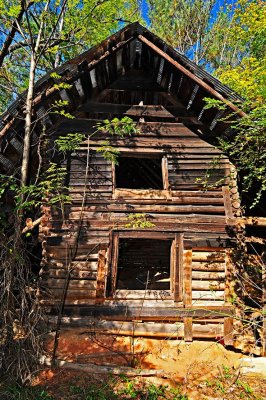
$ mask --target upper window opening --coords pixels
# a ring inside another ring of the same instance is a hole
[[[119,165],[117,165],[115,170],[116,180],[116,188],[135,189],[157,189],[162,190],[164,185],[163,186],[162,167],[162,158],[134,157],[125,157],[121,156],[123,157],[119,157]]]

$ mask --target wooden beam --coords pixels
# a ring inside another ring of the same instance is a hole
[[[237,221],[240,223],[244,223],[245,225],[254,226],[260,226],[265,227],[266,225],[266,218],[264,217],[248,217],[244,218],[237,218]]]
[[[262,320],[263,318],[262,325],[262,356],[266,357],[266,270],[265,263],[262,263]]]
[[[223,186],[222,189],[224,202],[225,210],[225,214],[227,218],[234,218],[232,204],[230,194],[230,190],[228,186]]]
[[[147,117],[170,118],[174,118],[174,116],[161,105],[142,105],[118,104],[108,103],[92,102],[88,102],[79,107],[79,110],[89,113],[96,113],[125,115],[142,117],[141,116]]]
[[[66,315],[74,313],[77,319],[87,321],[94,317],[95,318],[101,318],[105,320],[124,321],[136,320],[151,321],[178,321],[184,318],[210,319],[211,320],[219,318],[230,317],[234,314],[234,306],[212,306],[184,308],[180,306],[174,306],[170,307],[165,305],[166,301],[162,301],[162,306],[158,306],[158,300],[152,300],[148,300],[150,306],[145,305],[139,306],[132,304],[123,305],[119,300],[116,305],[112,304],[106,304],[107,302],[103,304],[65,307],[65,313]],[[53,310],[56,314],[57,309]],[[82,317],[78,315],[82,313]]]
[[[184,307],[189,309],[192,305],[192,249],[186,249],[184,252],[184,276],[183,297]]]
[[[189,342],[193,341],[193,325],[192,318],[190,317],[186,317],[183,319],[184,323],[184,340],[187,342]]]
[[[112,292],[112,296],[113,295],[115,294],[117,279],[118,255],[119,257],[119,233],[117,232],[113,232],[112,235],[112,241],[111,243],[112,247],[111,266],[111,274],[112,286],[111,288]]]
[[[224,320],[224,344],[228,346],[228,345],[232,346],[233,344],[233,318],[231,317],[226,317]]]
[[[184,268],[184,235],[183,233],[181,234],[175,234],[176,256],[175,287],[174,298],[175,302],[184,300],[183,299],[183,290]]]
[[[97,303],[99,302],[103,302],[104,301],[105,291],[105,279],[106,259],[106,250],[100,250],[98,254],[98,258],[97,275],[96,291],[96,295]]]
[[[90,332],[103,334],[131,336],[154,337],[180,338],[184,337],[184,323],[167,323],[163,322],[161,323],[139,322],[133,321],[133,322],[109,321],[96,321],[91,319],[86,322],[84,318],[79,318],[78,320],[72,317],[62,317],[62,327],[81,327],[84,332]],[[222,337],[223,333],[223,326],[219,323],[208,323],[210,324],[196,322],[193,326],[193,336],[199,338],[211,338]],[[55,317],[49,317],[49,324],[53,325],[56,321]]]
[[[68,362],[64,360],[55,359],[55,365],[62,368],[67,369],[71,369],[80,371],[88,373],[110,375],[108,374],[117,375],[123,375],[133,377],[138,376],[147,377],[151,376],[164,377],[169,374],[162,370],[148,369],[136,369],[128,367],[120,366],[121,367],[115,366],[108,366],[85,363]],[[52,364],[51,359],[47,358],[44,360],[46,365],[51,366]]]
[[[208,84],[191,72],[186,68],[176,61],[157,46],[150,41],[142,35],[138,35],[138,39],[144,43],[148,46],[167,61],[175,67],[185,75],[191,79],[213,96],[219,100],[223,102],[241,117],[245,117],[247,115],[231,102],[214,89]]]

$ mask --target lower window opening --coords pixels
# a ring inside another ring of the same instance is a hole
[[[142,239],[120,239],[119,241],[119,251],[117,277],[117,283],[116,288],[122,290],[162,290],[166,291],[170,290],[170,266],[171,248],[172,240]]]

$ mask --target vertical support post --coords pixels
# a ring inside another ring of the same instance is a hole
[[[266,272],[265,261],[266,261],[264,258],[262,265],[262,356],[266,357]]]
[[[187,247],[184,251],[184,273],[183,290],[184,296],[183,295],[184,308],[188,308],[192,306],[192,249]]]
[[[185,308],[192,308],[192,249],[190,244],[184,243],[185,248],[183,251],[183,266],[184,270],[183,275],[183,302]],[[193,340],[193,321],[192,317],[186,317],[183,319],[184,323],[184,339],[187,343]]]
[[[162,159],[162,170],[163,186],[164,190],[169,190],[169,185],[168,168],[168,161],[167,156],[164,156]]]
[[[228,346],[228,345],[232,346],[233,344],[233,317],[228,317],[224,318],[224,344]]]
[[[232,258],[232,254],[231,250],[226,250],[225,259],[225,304],[230,304],[231,295],[230,288],[230,282],[232,282],[233,271]],[[233,346],[234,342],[233,341],[233,328],[234,318],[230,316],[224,318],[224,344],[227,346]]]
[[[116,177],[115,168],[115,164],[116,163],[112,162],[112,166],[111,170],[112,174],[112,189],[113,199],[114,197],[116,185]]]
[[[105,274],[106,264],[106,250],[100,250],[98,253],[98,259],[97,274],[96,293],[96,303],[101,303],[104,301],[105,293],[105,280],[106,272]]]
[[[187,342],[192,342],[193,340],[193,324],[192,317],[185,317],[183,318],[184,326],[184,340]]]
[[[233,211],[231,198],[230,195],[230,190],[228,186],[223,186],[222,188],[223,196],[225,211],[226,218],[231,219],[234,217]]]
[[[173,287],[174,301],[177,302],[182,300],[182,288],[183,266],[183,234],[177,235],[179,234],[176,234],[172,249],[172,253],[173,275]]]
[[[112,283],[111,286],[112,296],[114,296],[116,288],[117,276],[118,257],[119,251],[119,234],[118,232],[114,232],[113,234],[112,247],[111,266],[111,278]]]

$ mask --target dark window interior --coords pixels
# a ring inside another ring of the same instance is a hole
[[[171,240],[143,239],[119,239],[119,246],[118,268],[117,283],[117,289],[138,290],[170,290],[170,266]]]
[[[162,190],[163,186],[161,158],[129,157],[119,157],[119,165],[116,166],[116,188],[141,189],[158,189]]]

